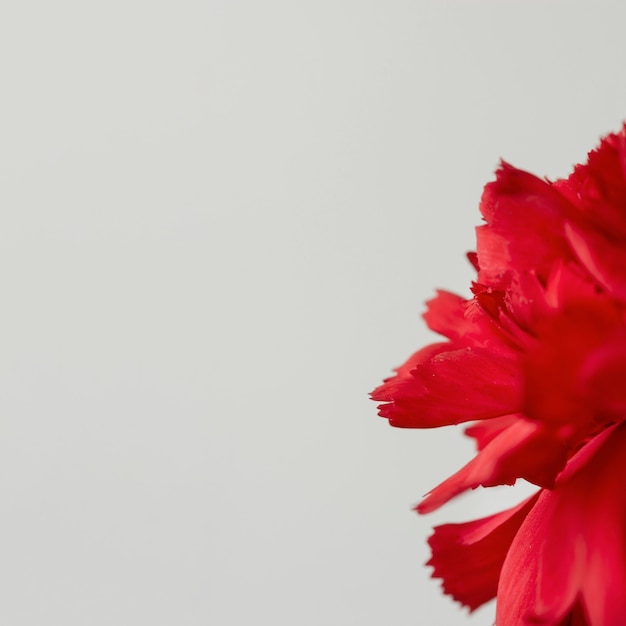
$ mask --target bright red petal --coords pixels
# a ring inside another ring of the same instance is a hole
[[[611,237],[624,238],[626,234],[626,222],[623,208],[626,204],[626,125],[618,134],[611,134],[604,138],[598,148],[590,152],[587,163],[576,166],[572,174],[565,180],[556,182],[555,186],[579,211],[578,221],[585,224],[588,229],[600,231]]]
[[[622,239],[616,239],[598,231],[594,231],[587,228],[570,224],[565,228],[568,240],[581,265],[586,268],[592,277],[611,294],[623,300],[626,299],[626,237]]]
[[[521,524],[536,500],[536,495],[512,509],[473,522],[458,524],[448,524],[436,527],[429,541],[433,556],[427,564],[434,566],[433,577],[442,579],[443,590],[472,611],[481,605],[495,597],[501,568],[510,545]]]
[[[573,212],[570,203],[549,183],[503,162],[496,174],[496,180],[485,187],[481,202],[481,211],[488,224],[477,229],[477,252],[480,269],[479,282],[495,288],[504,288],[508,286],[511,272],[516,273],[534,272],[542,279],[546,278],[555,259],[570,258],[571,254],[563,233],[564,219]]]
[[[555,187],[578,209],[566,229],[566,235],[573,250],[579,261],[600,284],[610,293],[621,299],[626,299],[626,220],[624,214],[626,203],[626,125],[620,133],[610,135],[603,139],[598,149],[591,152],[587,164],[577,166],[568,180],[556,182]]]
[[[553,486],[555,478],[565,464],[569,450],[567,442],[559,440],[555,433],[542,429],[541,425],[518,416],[514,422],[495,437],[465,466],[432,490],[415,509],[420,513],[425,514],[435,510],[454,497],[467,490],[482,486],[486,487],[507,484],[512,485],[519,478],[523,478],[541,486],[549,487]]]
[[[626,533],[626,496],[623,483],[623,467],[626,450],[626,426],[618,426],[606,430],[572,458],[553,491],[544,491],[522,525],[512,544],[503,566],[498,593],[497,626],[518,626],[522,624],[558,625],[565,620],[579,599],[592,626],[615,626],[623,623],[626,615]]]
[[[625,345],[624,314],[612,301],[599,297],[594,299],[585,299],[561,308],[557,313],[545,318],[536,328],[537,341],[535,349],[529,351],[524,360],[525,399],[524,413],[530,417],[556,428],[563,425],[572,435],[583,434],[618,417],[608,413],[607,399],[601,392],[623,374],[624,356],[615,353],[614,345]],[[621,384],[612,391],[611,403],[615,403],[618,397],[622,399],[618,406],[622,407],[626,397]],[[603,374],[609,377],[603,381]]]
[[[448,350],[440,347],[424,351],[410,361],[414,366],[409,375],[405,375],[406,367],[401,368],[402,374],[389,380],[372,394],[373,399],[388,401],[379,407],[380,415],[387,418],[392,426],[412,428],[429,428],[498,416],[518,411],[521,400],[521,380],[515,354],[511,352],[507,355],[494,355],[490,350],[467,347],[458,347],[448,343]]]
[[[436,297],[427,302],[427,309],[423,316],[430,329],[450,339],[454,345],[462,346],[484,348],[488,347],[495,352],[501,354],[509,354],[512,346],[507,334],[498,322],[499,313],[496,306],[492,314],[480,304],[477,298],[470,300],[465,300],[458,296],[449,292],[438,290]]]
[[[519,415],[507,415],[501,417],[483,420],[469,426],[465,430],[465,434],[475,439],[477,450],[481,450],[501,433],[507,429],[519,419]]]

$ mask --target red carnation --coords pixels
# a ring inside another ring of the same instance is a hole
[[[502,163],[494,181],[485,187],[480,208],[486,224],[477,228],[477,252],[469,255],[477,273],[470,300],[442,291],[429,303],[424,317],[429,327],[447,339],[419,350],[371,395],[380,403],[380,414],[397,427],[429,428],[472,421],[464,432],[476,440],[477,456],[464,467],[432,490],[416,509],[423,514],[433,510],[467,489],[513,483],[521,477],[541,487],[537,495],[511,510],[467,524],[450,524],[438,527],[430,539],[434,575],[443,579],[443,590],[472,610],[497,595],[497,625],[505,626],[522,624],[616,626],[626,623],[626,496],[620,473],[626,453],[626,265],[626,124],[620,133],[606,137],[584,165],[578,165],[568,179],[550,182]]]

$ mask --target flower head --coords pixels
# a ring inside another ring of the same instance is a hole
[[[427,428],[470,422],[464,432],[476,441],[477,454],[466,466],[434,488],[417,507],[419,513],[431,512],[465,490],[513,483],[520,477],[542,488],[536,496],[504,513],[473,522],[439,526],[430,540],[434,575],[443,579],[443,589],[472,610],[498,593],[497,624],[583,624],[609,626],[626,623],[626,604],[622,598],[626,580],[626,496],[620,478],[626,452],[626,338],[626,124],[619,134],[609,135],[567,179],[551,182],[502,163],[493,182],[486,186],[479,206],[485,223],[477,228],[477,251],[468,255],[477,272],[468,300],[441,290],[428,304],[424,320],[445,339],[416,352],[371,394],[381,413],[394,427]]]

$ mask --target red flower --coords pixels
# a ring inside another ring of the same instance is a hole
[[[513,483],[521,477],[543,488],[539,494],[514,509],[476,522],[439,526],[430,540],[434,575],[443,579],[443,590],[472,610],[497,594],[497,626],[522,624],[616,626],[626,623],[626,492],[621,484],[626,448],[626,367],[626,124],[620,133],[606,137],[596,151],[565,180],[548,182],[503,163],[481,198],[481,211],[486,223],[477,229],[477,252],[469,255],[478,273],[468,301],[442,290],[429,304],[424,317],[429,327],[447,339],[418,351],[371,395],[380,403],[380,414],[397,427],[428,428],[473,421],[464,431],[477,442],[477,456],[455,474],[433,489],[416,508],[422,514],[433,510],[467,489]]]

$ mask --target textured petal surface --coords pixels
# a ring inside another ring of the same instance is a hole
[[[397,376],[389,379],[371,395],[374,400],[388,401],[380,406],[380,415],[387,418],[394,427],[428,428],[503,415],[517,411],[521,403],[521,380],[518,375],[519,367],[514,353],[496,354],[486,349],[468,347],[460,348],[450,344],[438,344],[417,354],[398,370]]]

